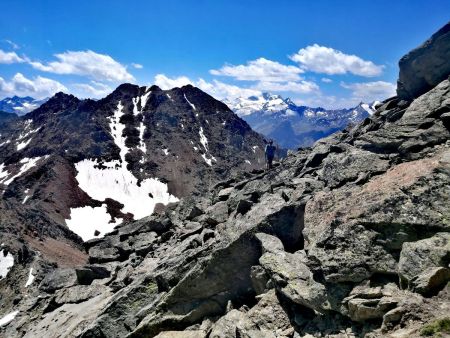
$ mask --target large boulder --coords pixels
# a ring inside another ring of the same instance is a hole
[[[401,252],[399,264],[399,272],[403,282],[407,286],[416,291],[426,295],[440,290],[450,279],[450,272],[449,268],[450,258],[450,233],[446,232],[442,232],[428,238],[414,242],[408,242],[403,244],[403,248]]]
[[[434,87],[450,75],[450,22],[444,26],[422,45],[411,51],[400,59],[399,64],[400,72],[397,87],[397,94],[399,98],[411,101]]]

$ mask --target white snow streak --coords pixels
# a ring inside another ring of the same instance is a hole
[[[33,282],[35,278],[35,276],[33,274],[33,268],[30,268],[28,279],[25,285],[25,287],[26,287],[30,286]]]
[[[203,146],[205,150],[205,153],[201,155],[205,162],[210,166],[212,166],[212,161],[217,162],[216,158],[209,153],[208,145],[208,140],[204,134],[203,128],[201,126],[199,132],[200,138],[200,142]],[[208,152],[210,157],[208,160],[207,154]]]
[[[166,156],[169,155],[169,150],[167,148],[163,148],[162,150]]]
[[[4,326],[10,322],[16,317],[19,312],[18,310],[13,312],[12,312],[6,315],[2,318],[0,320],[0,327],[3,326]]]
[[[148,98],[151,93],[151,91],[149,91],[142,96],[141,97],[141,112],[143,111],[146,105]],[[148,90],[147,88],[146,90]]]
[[[120,151],[120,157],[123,163],[125,160],[125,155],[127,154],[128,150],[125,143],[125,137],[123,137],[123,132],[125,128],[125,125],[120,123],[120,118],[124,115],[123,110],[123,106],[119,100],[117,108],[114,112],[113,116],[109,118],[110,124],[111,134],[114,140],[115,144],[119,147]]]
[[[8,173],[7,172],[5,176],[4,166],[2,163],[0,166],[0,183],[5,184],[3,185],[8,185],[12,182],[18,177],[19,177],[29,170],[35,166],[39,160],[48,158],[48,154],[47,156],[30,158],[26,157],[21,160],[20,159],[21,166],[18,173],[7,179],[6,179],[10,174]]]
[[[19,151],[23,149],[31,142],[32,138],[28,139],[27,141],[23,141],[17,144],[17,151]]]
[[[187,98],[185,93],[184,96],[185,99],[188,103],[193,109],[195,112],[196,108],[195,105],[193,105]],[[195,115],[198,116],[198,114]]]
[[[204,136],[204,132],[202,127],[201,126],[199,132],[200,138],[200,142],[203,146],[204,147],[206,152],[208,152],[208,141],[205,135]]]
[[[25,196],[22,202],[22,204],[25,204],[27,201],[31,196],[29,194],[29,189],[26,189],[25,192]]]
[[[5,145],[10,143],[12,141],[9,140],[7,140],[5,141],[1,143],[0,142],[0,147],[4,146]]]
[[[5,250],[1,250],[3,251],[0,251],[0,279],[5,278],[7,275],[10,269],[13,267],[14,263],[14,259],[13,255]]]

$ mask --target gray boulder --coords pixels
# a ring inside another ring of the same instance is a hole
[[[450,279],[450,272],[449,268],[450,258],[450,233],[444,232],[436,234],[432,237],[417,241],[404,243],[399,262],[399,272],[405,287],[409,287],[414,290],[423,294],[428,294],[440,290]]]
[[[400,72],[397,87],[397,94],[399,98],[411,101],[434,87],[449,76],[450,72],[450,22],[444,26],[422,45],[411,51],[400,59],[399,64]]]

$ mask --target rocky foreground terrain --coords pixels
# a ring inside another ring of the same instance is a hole
[[[437,62],[430,64],[429,60],[449,60],[450,23],[423,45],[404,57],[415,67],[400,67],[400,79],[415,79],[414,88],[404,81],[401,88],[408,88],[408,94],[385,100],[372,116],[353,128],[321,140],[311,148],[292,153],[270,172],[256,171],[236,176],[218,184],[202,197],[186,198],[157,214],[120,226],[102,239],[94,239],[85,243],[89,264],[76,268],[57,268],[44,262],[36,252],[21,252],[18,262],[1,282],[1,334],[6,337],[277,337],[416,337],[437,334],[444,337],[450,311],[449,287],[450,239],[450,84],[447,63]],[[434,73],[448,72],[421,82],[414,74],[424,74],[430,66]]]

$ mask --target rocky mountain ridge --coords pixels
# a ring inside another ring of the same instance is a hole
[[[86,257],[80,241],[102,236],[120,223],[143,217],[162,210],[168,204],[188,195],[197,195],[206,191],[218,181],[231,174],[263,166],[263,139],[223,104],[198,89],[191,86],[164,91],[155,86],[146,88],[125,83],[101,101],[81,100],[71,95],[58,93],[37,109],[24,116],[0,125],[0,218],[2,241],[13,251],[21,250],[23,240],[50,260],[63,264],[80,264]],[[58,247],[59,254],[53,250],[54,239],[65,244]]]
[[[270,172],[255,170],[218,183],[208,194],[182,200],[160,213],[119,226],[104,238],[85,242],[90,264],[74,268],[56,268],[43,263],[38,254],[22,251],[1,283],[2,306],[1,333],[9,337],[178,337],[304,337],[418,337],[431,332],[426,326],[444,330],[450,311],[450,200],[450,81],[448,72],[444,80],[433,83],[433,88],[408,100],[398,96],[384,101],[372,116],[357,125],[319,141],[313,147],[292,153]],[[400,78],[412,70],[400,66]],[[10,264],[9,252],[1,262]]]
[[[290,98],[285,99],[279,95],[275,95],[268,93],[263,93],[262,96],[254,96],[247,98],[240,98],[224,101],[229,107],[246,121],[253,129],[269,138],[272,138],[284,148],[293,149],[310,146],[316,141],[333,133],[345,129],[349,124],[353,125],[360,122],[374,113],[379,102],[377,101],[368,104],[362,102],[353,108],[332,110],[319,107],[314,108],[305,106],[297,106]]]

